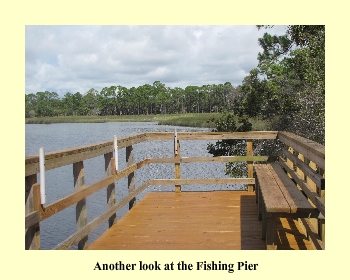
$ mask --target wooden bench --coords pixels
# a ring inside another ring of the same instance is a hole
[[[319,213],[318,209],[312,206],[307,199],[288,176],[281,167],[277,161],[273,163],[263,164],[258,164],[254,165],[254,170],[256,182],[256,196],[258,204],[258,217],[262,222],[262,237],[266,241],[267,249],[277,250],[276,240],[277,236],[276,219],[283,217],[302,218],[317,217]]]

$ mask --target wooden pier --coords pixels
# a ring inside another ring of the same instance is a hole
[[[253,140],[274,139],[285,143],[284,155],[277,158],[284,171],[288,175],[296,190],[301,192],[313,207],[313,217],[290,218],[284,215],[276,216],[276,225],[277,231],[274,245],[279,250],[325,249],[325,157],[324,146],[287,132],[256,132],[216,133],[199,132],[191,133],[149,133],[118,139],[117,149],[126,148],[126,168],[116,171],[113,151],[115,147],[111,141],[45,154],[45,168],[48,170],[72,164],[74,177],[74,193],[48,205],[40,205],[40,187],[37,181],[39,170],[39,156],[26,156],[26,196],[26,215],[25,219],[26,237],[26,249],[40,249],[40,222],[72,205],[76,205],[77,232],[52,249],[69,249],[78,243],[78,249],[101,250],[117,250],[136,249],[159,250],[171,249],[194,250],[208,249],[221,250],[264,250],[268,247],[263,234],[264,221],[259,220],[258,195],[255,191],[256,178],[253,173],[254,163],[265,163],[274,159],[259,155],[259,151],[253,151]],[[247,142],[247,156],[195,157],[180,157],[180,141],[211,140],[227,140],[236,138]],[[195,179],[180,178],[180,166],[186,163],[201,162],[243,162],[248,164],[247,178]],[[134,164],[133,146],[144,141],[174,140],[174,158],[146,158]],[[174,164],[174,179],[159,179],[149,180],[135,187],[135,171],[150,163],[155,164]],[[84,185],[84,160],[104,154],[105,179],[88,186]],[[86,197],[104,188],[107,192],[107,211],[93,220],[88,220],[86,212]],[[245,184],[248,191],[217,191],[195,192],[182,191],[180,186],[193,184]],[[174,186],[174,192],[148,192],[137,204],[135,197],[151,185]],[[128,195],[122,198],[115,197],[115,182],[124,177],[128,177]],[[106,221],[109,221],[109,229],[90,245],[88,235]],[[129,205],[129,210],[120,220],[116,221],[116,214],[124,205]]]
[[[266,250],[266,243],[261,237],[262,233],[261,223],[257,218],[257,206],[254,193],[243,191],[215,191],[211,192],[183,192],[179,193],[165,192],[153,192],[149,193],[123,217],[87,248],[91,250],[133,250],[137,249],[152,250],[231,250]],[[302,232],[300,226],[292,220],[281,220],[279,226],[279,249],[313,249],[310,243]]]

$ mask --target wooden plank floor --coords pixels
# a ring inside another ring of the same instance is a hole
[[[245,191],[215,191],[211,192],[183,192],[179,193],[169,192],[150,192],[115,224],[87,248],[91,250],[122,250],[133,249],[150,250],[170,249],[199,250],[204,249],[209,250],[213,249],[220,250],[262,250],[266,249],[265,241],[261,239],[261,223],[257,218],[257,205],[255,201],[255,193],[249,193]],[[297,221],[280,219],[278,229],[278,249],[313,249],[309,243],[302,234]]]

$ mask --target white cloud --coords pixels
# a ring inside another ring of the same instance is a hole
[[[26,93],[34,93],[38,91],[55,91],[62,96],[67,92],[77,92],[86,93],[91,87],[100,90],[105,86],[120,85],[127,87],[138,86],[158,80],[170,87],[184,87],[191,85],[216,84],[230,82],[234,85],[239,85],[248,72],[257,65],[257,54],[261,49],[258,44],[258,40],[266,30],[259,30],[254,26],[26,26]],[[275,28],[281,35],[285,31],[284,27]]]

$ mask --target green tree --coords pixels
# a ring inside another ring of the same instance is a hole
[[[138,95],[140,99],[140,109],[142,113],[148,115],[150,112],[151,105],[150,104],[151,101],[150,101],[152,93],[152,86],[148,84],[144,84],[146,85],[139,86],[138,89]]]
[[[46,91],[44,92],[37,92],[36,95],[36,102],[35,109],[36,115],[40,117],[50,116],[56,116],[58,115],[60,111],[60,107],[61,103],[57,93],[53,92]]]
[[[98,97],[99,93],[96,89],[92,88],[83,96],[82,104],[83,110],[82,108],[83,115],[99,115],[100,112],[98,108]]]
[[[280,90],[281,96],[284,100],[281,109],[279,122],[275,123],[273,129],[281,129],[288,130],[318,142],[324,144],[325,130],[325,26],[319,25],[288,25],[284,36],[274,36],[274,40],[270,40],[266,33],[259,42],[263,49],[263,53],[258,55],[260,71],[267,75],[267,80]]]
[[[214,156],[242,156],[246,155],[246,141],[240,140],[221,140],[213,144],[207,144],[207,151]],[[245,118],[240,118],[238,122],[240,125],[238,126],[236,122],[236,117],[232,114],[226,114],[217,120],[213,119],[209,121],[214,122],[215,128],[211,131],[216,132],[243,132],[252,130],[252,124]],[[247,164],[244,162],[238,162],[236,163],[227,163],[225,167],[225,174],[235,177],[247,177]]]
[[[36,113],[35,112],[37,101],[37,96],[35,94],[31,93],[25,95],[25,118],[34,117]]]
[[[110,87],[105,87],[101,90],[99,95],[98,98],[99,110],[101,115],[112,115],[116,114],[118,102],[117,101],[117,95],[116,93],[118,89],[115,85]]]

